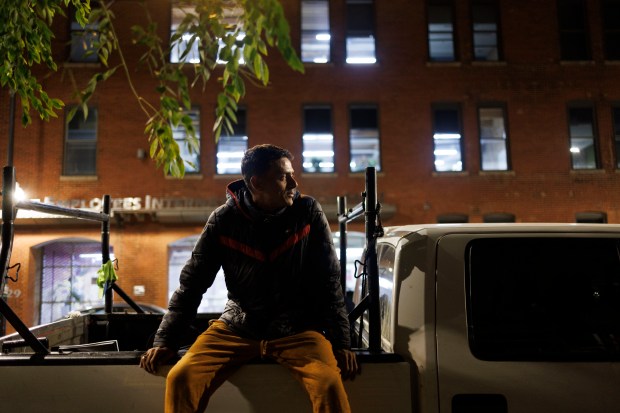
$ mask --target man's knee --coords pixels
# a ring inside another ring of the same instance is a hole
[[[166,378],[166,385],[173,388],[180,388],[188,386],[192,382],[192,378],[193,374],[191,371],[191,367],[185,363],[177,362],[170,370]]]
[[[341,376],[339,371],[328,366],[322,366],[324,367],[317,370],[316,375],[316,385],[318,388],[317,390],[326,394],[330,393],[337,392],[343,387]]]

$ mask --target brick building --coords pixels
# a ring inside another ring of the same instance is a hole
[[[379,169],[378,188],[386,225],[460,219],[477,222],[495,218],[528,222],[576,222],[579,213],[592,212],[594,219],[620,223],[620,1],[616,0],[388,0],[283,0],[293,39],[307,68],[304,75],[290,71],[273,50],[270,55],[271,83],[267,88],[249,86],[237,132],[216,145],[210,133],[214,118],[215,84],[194,92],[192,114],[200,132],[201,146],[195,169],[182,180],[167,178],[145,155],[149,148],[143,132],[145,119],[120,72],[106,82],[94,96],[88,122],[74,121],[65,127],[64,118],[16,128],[15,146],[17,179],[29,198],[82,207],[97,207],[104,193],[114,197],[114,221],[111,232],[112,251],[119,262],[119,285],[137,300],[165,306],[178,271],[210,211],[224,200],[225,185],[238,177],[238,155],[248,146],[268,142],[288,147],[295,156],[294,165],[301,190],[319,199],[333,220],[337,195],[348,195],[350,204],[357,203],[364,184],[363,167],[373,165]],[[22,263],[18,283],[8,283],[7,300],[28,325],[52,319],[96,294],[91,280],[100,263],[86,262],[97,249],[87,241],[98,241],[99,226],[64,218],[44,218],[21,213],[17,220],[13,261]],[[69,19],[58,19],[55,29],[57,61],[67,62],[55,74],[45,74],[43,84],[50,95],[72,104],[72,83],[83,84],[101,66],[80,48],[86,36]],[[136,63],[141,51],[131,44],[130,26],[145,22],[139,1],[119,0],[112,5],[118,31],[140,95],[155,100],[154,83]],[[150,0],[146,2],[163,38],[176,22],[171,2]],[[3,90],[0,102],[0,151],[5,152],[8,133],[8,93]]]

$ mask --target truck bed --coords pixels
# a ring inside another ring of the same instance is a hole
[[[5,413],[29,413],[41,411],[52,413],[93,413],[156,412],[163,411],[164,377],[171,366],[163,366],[160,376],[150,375],[138,367],[140,357],[148,342],[148,334],[142,334],[159,323],[156,315],[111,314],[82,317],[41,326],[36,336],[47,336],[51,348],[72,344],[83,344],[84,337],[118,340],[120,351],[54,351],[46,356],[29,353],[0,354],[1,410]],[[259,413],[263,412],[302,413],[311,412],[310,402],[303,389],[283,367],[274,362],[257,361],[244,366],[213,395],[207,412]],[[359,413],[384,411],[393,412],[411,411],[412,399],[410,382],[411,370],[410,365],[394,354],[373,354],[358,352],[363,372],[353,381],[346,381],[345,385],[353,411]],[[145,346],[132,350],[126,348],[144,342]],[[115,336],[102,337],[102,331],[114,332]]]

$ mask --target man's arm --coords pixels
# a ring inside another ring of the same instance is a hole
[[[155,373],[157,365],[161,364],[171,359],[175,354],[195,317],[203,295],[212,284],[221,265],[219,259],[222,255],[217,251],[218,247],[215,231],[216,216],[214,212],[209,218],[198,241],[193,250],[191,257],[182,269],[180,276],[180,285],[174,293],[170,300],[168,310],[164,316],[155,336],[153,348],[148,350],[141,359],[140,366],[150,373]]]
[[[327,219],[317,201],[315,207],[312,232],[314,240],[317,244],[315,248],[320,258],[315,262],[319,263],[318,273],[324,277],[324,289],[323,293],[325,309],[325,315],[334,352],[344,379],[353,378],[361,371],[354,352],[350,351],[350,327],[340,277],[340,264],[332,240],[331,232]]]

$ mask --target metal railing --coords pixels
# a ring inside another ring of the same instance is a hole
[[[101,241],[102,263],[107,263],[110,259],[110,224],[111,200],[110,195],[103,195],[102,211],[98,213],[74,208],[68,208],[31,201],[23,201],[15,202],[14,197],[16,184],[15,175],[15,168],[11,166],[4,166],[3,171],[2,198],[2,224],[0,252],[0,292],[4,291],[4,284],[7,279],[13,244],[14,232],[14,222],[18,209],[35,211],[47,214],[58,215],[101,222]],[[15,313],[4,299],[0,298],[0,313],[13,327],[21,336],[34,352],[40,354],[48,354],[50,350],[39,341]],[[105,304],[104,308],[106,313],[112,312],[113,306],[113,291],[117,293],[138,313],[145,313],[114,281],[106,282],[104,289]]]
[[[365,215],[365,237],[366,241],[363,266],[367,277],[368,289],[367,293],[349,314],[349,321],[353,329],[355,321],[368,311],[369,329],[368,348],[369,352],[381,352],[381,332],[379,294],[379,280],[376,241],[377,237],[383,234],[379,219],[379,212],[380,206],[377,201],[376,171],[374,167],[366,168],[365,190],[362,194],[362,201],[347,211],[346,202],[346,197],[337,197],[340,240],[341,279],[344,292],[346,288],[346,252],[347,244],[346,240],[347,224],[361,216]]]

